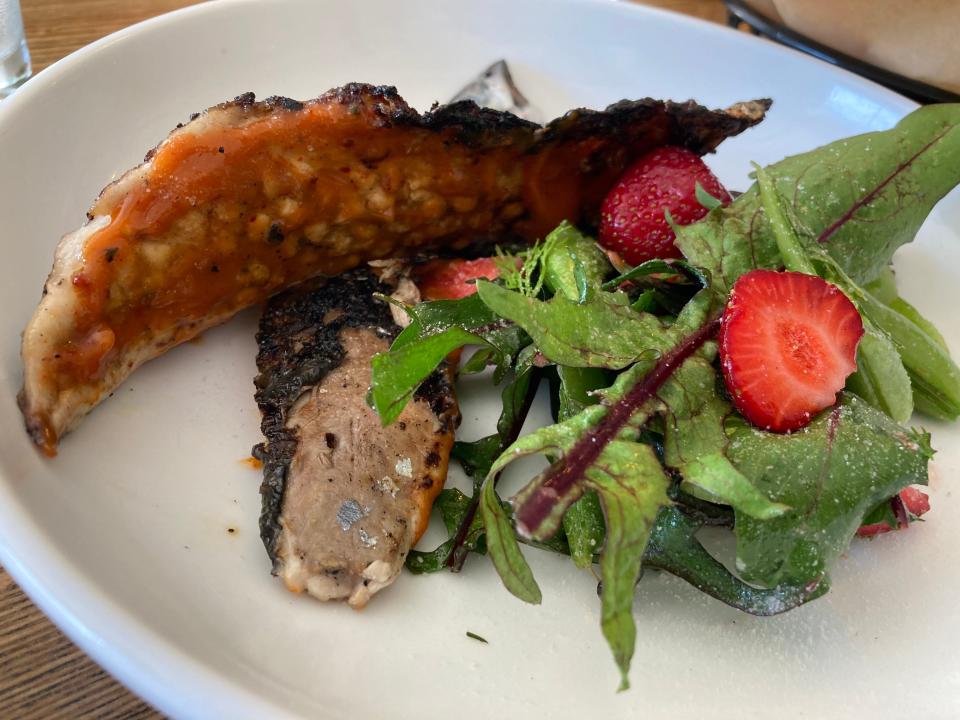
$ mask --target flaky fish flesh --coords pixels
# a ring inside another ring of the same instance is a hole
[[[596,225],[601,200],[628,162],[656,146],[676,143],[702,154],[762,119],[769,101],[744,102],[724,111],[711,111],[692,102],[622,101],[602,111],[574,110],[542,127],[509,113],[480,108],[471,101],[452,103],[421,114],[409,107],[393,88],[350,84],[307,102],[275,97],[257,103],[251,93],[207,110],[175,130],[136,167],[105,188],[88,213],[88,223],[61,240],[39,305],[23,334],[24,385],[19,399],[28,431],[42,449],[52,455],[61,437],[142,363],[277,292],[315,276],[337,274],[372,259],[410,255],[439,248],[454,251],[472,243],[539,238],[565,218],[587,228]]]
[[[385,351],[399,330],[389,304],[374,297],[375,292],[417,302],[417,291],[407,277],[390,269],[374,272],[363,267],[330,279],[314,279],[273,298],[266,306],[257,336],[258,346],[256,392],[266,442],[254,452],[263,460],[261,535],[273,563],[273,570],[293,592],[306,592],[320,600],[344,600],[357,609],[398,577],[407,554],[426,528],[434,499],[443,487],[459,415],[449,366],[445,363],[420,388],[395,422],[383,428],[376,412],[366,403],[373,354]]]

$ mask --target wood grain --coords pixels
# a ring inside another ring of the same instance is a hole
[[[61,718],[135,719],[163,717],[115,681],[60,632],[31,602],[4,570],[0,567],[0,719],[15,718],[19,720],[55,720]],[[150,17],[194,4],[197,0],[21,0],[25,28],[35,73],[68,54],[110,33]],[[722,0],[647,0],[643,3],[722,23],[727,19]]]

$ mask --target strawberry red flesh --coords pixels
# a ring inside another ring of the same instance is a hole
[[[929,498],[926,493],[914,487],[906,487],[896,496],[891,499],[891,503],[899,502],[907,515],[907,520],[900,519],[897,523],[897,529],[904,529],[908,527],[910,518],[918,518],[930,510]],[[895,528],[885,522],[861,526],[857,531],[857,535],[861,537],[871,537],[891,531]]]
[[[755,270],[742,275],[734,285],[721,322],[720,353],[722,372],[733,403],[743,416],[760,428],[776,432],[788,432],[805,426],[816,413],[834,404],[847,376],[856,370],[856,349],[863,332],[862,320],[853,303],[835,286],[816,276],[801,273]]]
[[[708,211],[696,198],[696,185],[698,181],[705,191],[725,204],[731,201],[730,195],[699,156],[682,147],[666,146],[657,149],[642,157],[627,169],[606,197],[601,208],[599,244],[618,253],[632,266],[653,258],[680,258],[681,254],[674,244],[675,234],[665,218],[665,211],[669,211],[674,222],[684,226],[703,217]]]
[[[473,260],[453,259],[444,259],[428,262],[419,268],[417,274],[417,285],[423,298],[427,300],[450,300],[463,298],[476,292],[475,280],[479,278],[495,279],[499,277],[500,271],[493,258],[486,257]]]
[[[907,487],[902,490],[900,494],[901,499],[908,513],[916,517],[921,516],[930,510],[929,498],[927,494],[915,487]]]

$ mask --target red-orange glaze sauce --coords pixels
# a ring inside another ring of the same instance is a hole
[[[314,103],[296,111],[279,110],[240,127],[175,134],[159,148],[145,179],[126,193],[118,207],[108,208],[113,221],[86,241],[83,267],[72,280],[82,295],[74,335],[50,362],[60,390],[98,379],[111,359],[134,341],[152,340],[161,348],[182,342],[203,329],[197,323],[207,317],[225,315],[264,299],[277,290],[317,274],[340,272],[364,260],[393,255],[425,244],[494,236],[511,226],[530,240],[543,235],[564,218],[578,219],[584,194],[597,195],[596,189],[583,185],[579,167],[593,148],[583,143],[530,155],[513,146],[474,150],[455,141],[450,133],[407,127],[380,128],[360,109],[332,103]],[[590,185],[610,186],[620,169],[613,168],[590,180]]]
[[[249,456],[238,461],[253,470],[261,470],[263,467],[263,462],[259,459],[253,456]]]
[[[82,296],[74,337],[55,360],[61,387],[94,378],[108,353],[121,350],[150,327],[157,332],[179,326],[186,338],[191,321],[259,302],[279,288],[320,272],[335,273],[357,263],[360,256],[378,257],[395,249],[403,233],[421,242],[457,229],[494,223],[491,200],[502,196],[489,173],[479,184],[476,174],[465,172],[475,161],[462,148],[444,149],[442,138],[409,128],[378,133],[354,117],[336,117],[315,106],[296,113],[282,112],[242,128],[198,135],[180,133],[162,146],[145,181],[134,188],[112,212],[112,224],[87,240],[83,268],[73,279]],[[141,248],[154,244],[172,246],[153,268]],[[452,216],[456,222],[439,222],[454,198],[461,207],[471,205],[480,209]],[[421,177],[423,188],[403,188],[404,178],[412,172]],[[495,152],[479,162],[496,163]]]

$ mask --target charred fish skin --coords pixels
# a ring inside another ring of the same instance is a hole
[[[692,103],[672,103],[648,99],[618,103],[606,111],[576,110],[544,126],[462,100],[421,114],[406,104],[393,87],[348,84],[307,102],[277,97],[257,102],[251,93],[213,107],[176,129],[137,166],[106,187],[88,213],[89,223],[61,240],[42,298],[22,337],[24,384],[19,399],[28,431],[41,450],[53,455],[59,440],[138,366],[246,308],[313,276],[336,274],[373,259],[461,249],[473,243],[541,238],[564,218],[588,228],[596,224],[603,196],[630,160],[661,144],[681,144],[698,153],[711,152],[722,140],[759,122],[770,102],[758,101],[715,112]]]
[[[273,564],[273,574],[280,576],[291,591],[304,591],[321,599],[345,599],[354,607],[363,607],[373,594],[394,581],[407,554],[425,528],[433,500],[442,487],[459,414],[448,371],[436,372],[421,388],[410,407],[391,427],[381,428],[378,415],[366,404],[372,354],[385,350],[398,331],[387,304],[373,299],[373,293],[389,294],[395,287],[363,269],[332,278],[313,280],[274,298],[266,307],[257,337],[259,347],[256,398],[262,413],[262,429],[267,441],[254,451],[264,462],[260,524],[262,540]]]
[[[338,333],[348,322],[351,327],[371,328],[386,338],[392,339],[397,332],[385,304],[373,300],[374,293],[390,293],[393,289],[382,284],[368,271],[353,271],[331,278],[321,278],[294,288],[266,305],[256,335],[258,349],[255,399],[262,414],[261,430],[267,441],[253,451],[264,463],[264,479],[260,489],[263,501],[260,522],[261,535],[269,555],[275,564],[281,504],[287,471],[297,445],[296,434],[286,428],[288,412],[305,390],[315,385],[343,362],[345,352]]]

